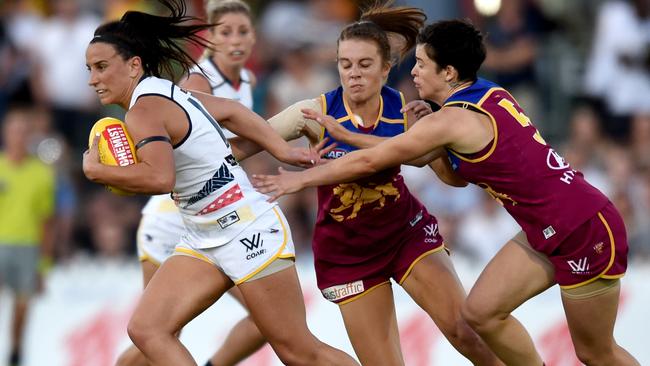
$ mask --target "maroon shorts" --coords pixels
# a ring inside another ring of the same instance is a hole
[[[563,288],[569,288],[578,287],[600,278],[612,279],[622,277],[625,273],[627,266],[628,243],[624,223],[620,215],[610,201],[605,207],[589,220],[574,230],[548,257],[555,269],[555,280]]]
[[[406,226],[403,236],[396,238],[385,238],[386,242],[380,245],[388,250],[378,255],[362,258],[355,264],[342,265],[338,263],[331,263],[315,257],[316,275],[319,289],[326,299],[339,304],[350,302],[382,284],[389,283],[391,278],[400,284],[407,278],[414,265],[426,255],[445,249],[442,237],[439,232],[437,220],[431,215],[427,215],[421,224],[413,228]]]

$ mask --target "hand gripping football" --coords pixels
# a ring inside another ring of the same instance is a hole
[[[89,139],[89,148],[91,147],[95,135],[99,134],[98,146],[99,158],[102,164],[113,166],[128,166],[137,162],[135,148],[131,138],[128,134],[125,124],[116,118],[107,117],[99,120],[95,123],[90,132]],[[110,192],[120,195],[130,195],[133,194],[111,186],[106,186]]]

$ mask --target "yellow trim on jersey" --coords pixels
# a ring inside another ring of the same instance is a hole
[[[380,121],[383,122],[391,124],[403,124],[405,125],[404,127],[406,128],[406,119],[390,119],[382,117],[381,119],[380,117]]]
[[[283,221],[281,216],[278,212],[276,207],[273,207],[272,209],[279,221],[283,232],[283,241],[281,246],[277,253],[258,268],[249,274],[245,276],[236,282],[235,281],[235,285],[238,285],[246,281],[261,271],[278,258],[286,258],[286,254],[284,255],[285,257],[280,257],[283,255],[282,252],[286,246],[288,240],[287,229]]]
[[[404,112],[403,115],[404,131],[408,130],[408,117],[406,112]],[[406,105],[404,94],[401,91],[399,92],[402,104],[402,107],[403,109]]]
[[[382,285],[389,284],[390,284],[390,281],[384,281],[366,290],[360,294],[354,296],[341,302],[337,303],[336,304],[340,306],[351,302],[358,299],[363,296],[369,293],[377,288]]]
[[[335,120],[339,123],[339,124],[349,120],[350,120],[352,119],[348,116],[344,116],[342,117],[341,117]],[[355,125],[356,127],[356,124]]]
[[[414,266],[421,260],[425,257],[431,254],[433,254],[441,251],[445,249],[444,241],[440,246],[436,248],[426,252],[417,257],[410,265],[409,267],[398,283],[400,285],[404,284],[403,283],[407,278],[410,274]]]
[[[487,115],[490,119],[492,123],[494,133],[494,137],[492,141],[492,145],[489,150],[486,154],[478,158],[473,159],[469,159],[465,157],[451,148],[447,148],[451,153],[460,159],[466,162],[473,163],[477,163],[485,160],[490,157],[496,148],[498,140],[498,129],[497,124],[495,119],[489,112],[484,109],[479,105],[467,102],[457,101],[459,102],[452,102],[448,103],[443,106],[444,107],[461,104],[469,105],[479,110]],[[496,87],[492,89],[497,89]]]
[[[482,105],[487,98],[494,92],[500,90],[507,92],[506,90],[500,87],[493,87],[489,89],[479,101],[477,104],[480,106],[482,106]],[[512,96],[508,93],[508,95]],[[470,103],[469,103],[467,104],[472,104]]]
[[[342,98],[345,110],[348,115],[348,117],[356,128],[359,128],[359,125],[354,116],[356,116],[352,112],[348,105],[344,95],[342,95]],[[380,103],[378,115],[376,121],[373,123],[372,128],[373,129],[376,127],[382,116],[383,112],[383,98],[380,93]],[[365,128],[369,128],[371,126],[365,127],[367,126],[362,126]]]
[[[603,216],[599,211],[598,216],[604,225],[608,233],[610,244],[611,249],[610,258],[609,262],[606,268],[598,275],[590,279],[577,284],[565,286],[560,286],[561,289],[570,289],[582,286],[588,284],[597,280],[600,278],[613,279],[622,277],[625,274],[617,275],[612,275],[616,277],[606,277],[605,273],[610,269],[614,262],[615,256],[615,248],[616,250],[615,241],[611,229],[607,222]]]
[[[174,252],[189,256],[206,262],[208,263],[216,266],[216,264],[212,262],[209,258],[202,254],[193,250],[186,248],[180,247],[182,248],[175,248]]]
[[[324,115],[328,114],[327,113],[327,100],[325,94],[321,94],[320,96],[321,102],[321,106],[322,108],[321,113]],[[321,125],[320,127],[321,129],[319,140],[323,140],[324,139],[325,131],[325,127]]]

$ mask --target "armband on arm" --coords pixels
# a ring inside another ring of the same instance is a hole
[[[284,140],[289,141],[296,139],[304,135],[303,130],[305,127],[309,129],[309,135],[306,136],[313,140],[313,136],[321,136],[322,127],[316,121],[305,119],[302,114],[301,109],[309,108],[318,111],[322,110],[319,102],[314,99],[308,99],[293,104],[269,119],[268,121],[271,126]],[[316,141],[311,141],[313,144]]]
[[[166,142],[170,144],[172,144],[170,139],[168,137],[162,136],[151,136],[141,140],[135,145],[135,149],[136,151],[143,147],[145,145],[151,142],[160,141]]]

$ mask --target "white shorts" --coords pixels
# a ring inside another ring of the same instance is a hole
[[[138,256],[140,261],[149,261],[157,265],[161,264],[170,256],[174,253],[174,249],[180,242],[181,235],[186,231],[180,214],[177,210],[176,212],[152,213],[144,214],[139,225],[137,235],[137,246]]]
[[[201,249],[193,247],[189,244],[185,243],[178,244],[175,249],[174,255],[187,255],[203,260],[216,266],[223,272],[237,285],[247,281],[263,270],[278,258],[295,258],[295,251],[290,230],[286,219],[279,208],[275,207],[260,216],[237,236],[227,243],[218,247]]]

